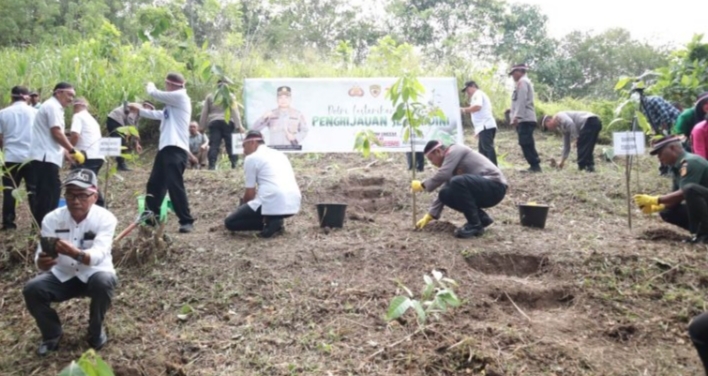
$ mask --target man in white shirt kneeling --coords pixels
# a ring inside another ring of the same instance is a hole
[[[231,231],[260,231],[260,237],[269,238],[282,232],[284,228],[284,219],[293,216],[299,212],[301,201],[301,194],[294,175],[292,167],[286,155],[280,151],[266,147],[260,131],[249,131],[243,141],[245,181],[245,193],[240,206],[225,219],[225,227]]]
[[[115,216],[105,209],[94,204],[97,199],[97,179],[95,174],[87,169],[78,169],[70,172],[63,184],[67,206],[56,209],[45,216],[42,222],[41,231],[42,240],[35,256],[36,265],[44,272],[29,281],[24,287],[23,294],[28,311],[34,317],[42,335],[42,341],[37,352],[41,357],[57,349],[62,335],[61,323],[56,311],[49,305],[54,302],[61,302],[78,297],[86,296],[91,299],[89,316],[88,343],[94,349],[101,349],[108,340],[103,327],[103,322],[118,282],[112,260],[111,250],[113,238],[117,222]]]

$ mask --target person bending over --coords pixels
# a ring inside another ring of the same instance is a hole
[[[455,236],[459,238],[470,238],[480,236],[484,233],[484,229],[493,223],[493,219],[483,210],[497,205],[503,200],[508,187],[507,182],[500,169],[491,162],[488,158],[464,145],[456,144],[447,147],[439,141],[432,140],[425,147],[424,152],[429,161],[440,169],[433,177],[422,182],[417,180],[412,181],[411,187],[414,192],[431,192],[439,187],[443,186],[428,212],[415,226],[419,229],[423,229],[432,219],[439,219],[444,206],[449,207],[464,214],[467,224],[455,230]]]
[[[542,121],[542,127],[551,131],[559,131],[563,136],[563,150],[561,160],[558,166],[559,170],[563,168],[570,153],[571,145],[572,140],[576,140],[577,152],[577,163],[580,171],[594,172],[594,150],[602,125],[600,118],[593,113],[581,111],[562,111],[553,116],[545,116]]]
[[[284,219],[293,216],[299,212],[301,201],[301,194],[294,175],[292,167],[286,155],[280,151],[266,147],[262,135],[259,131],[249,131],[243,141],[245,182],[245,193],[238,208],[225,219],[225,228],[231,231],[261,231],[261,237],[269,238],[282,232],[284,228]]]

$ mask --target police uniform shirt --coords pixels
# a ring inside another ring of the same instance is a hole
[[[65,126],[64,109],[59,101],[53,96],[44,102],[36,115],[32,130],[32,143],[30,151],[30,158],[37,161],[53,163],[61,168],[64,156],[62,147],[52,136],[51,129],[55,127],[59,127],[61,132],[65,133]]]
[[[42,222],[41,235],[47,237],[54,237],[67,241],[90,256],[90,265],[83,264],[66,255],[58,254],[57,264],[52,267],[51,273],[63,283],[75,277],[85,283],[96,271],[115,273],[111,252],[114,233],[117,225],[117,218],[107,210],[94,204],[85,219],[78,224],[73,220],[67,207],[58,208],[46,215]],[[35,257],[35,264],[42,250],[39,245]]]
[[[681,189],[682,189],[688,184],[695,183],[708,188],[708,161],[697,155],[690,153],[684,153],[684,155],[674,166],[674,185]]]
[[[165,91],[157,90],[153,83],[149,83],[147,87],[147,93],[156,100],[166,104],[162,110],[150,110],[141,108],[139,113],[141,117],[157,120],[161,121],[160,128],[159,151],[168,146],[175,146],[189,152],[189,125],[191,118],[192,107],[190,99],[185,89],[181,89],[173,91]]]
[[[510,117],[512,121],[516,118],[518,118],[520,122],[535,122],[537,121],[536,117],[534,99],[534,88],[527,76],[522,76],[515,85],[515,89],[512,95],[512,100]]]
[[[3,138],[3,150],[5,162],[19,163],[23,163],[29,160],[32,141],[32,128],[37,113],[36,109],[30,106],[24,101],[17,101],[8,107],[0,111],[0,133]]]
[[[111,111],[108,115],[108,118],[112,119],[122,126],[134,125],[138,124],[139,116],[136,112],[130,112],[126,115],[124,111],[124,106],[119,106]]]
[[[252,130],[261,131],[265,128],[268,128],[269,135],[268,144],[276,146],[279,145],[291,145],[291,141],[287,138],[289,132],[293,136],[296,142],[301,145],[309,130],[309,127],[302,113],[294,108],[278,109],[273,110],[265,116],[261,118],[253,125]]]

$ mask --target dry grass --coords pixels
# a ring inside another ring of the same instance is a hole
[[[699,363],[684,331],[691,316],[705,309],[703,290],[708,283],[706,248],[682,245],[661,221],[634,213],[634,230],[627,229],[624,177],[613,164],[599,163],[597,175],[580,174],[571,164],[566,170],[528,176],[509,168],[505,170],[511,185],[507,198],[490,212],[497,222],[480,240],[453,239],[450,229],[463,223],[462,216],[447,209],[433,231],[411,232],[409,184],[402,155],[391,155],[373,164],[352,155],[303,155],[292,158],[304,196],[303,213],[287,221],[287,235],[271,240],[258,240],[250,234],[231,235],[222,229],[222,220],[236,205],[242,181],[241,171],[187,171],[186,178],[197,231],[187,235],[176,234],[176,221],[172,218],[166,229],[174,241],[164,255],[119,267],[120,287],[106,324],[112,342],[100,353],[120,375],[441,375],[472,374],[505,375],[699,375]],[[65,335],[60,352],[40,360],[33,354],[40,336],[22,304],[21,287],[36,271],[19,260],[8,262],[7,250],[31,249],[23,232],[12,236],[0,235],[6,253],[2,261],[0,312],[0,375],[52,375],[86,349],[83,339],[89,306],[85,300],[63,303],[57,308],[64,321]],[[397,294],[396,278],[416,291],[422,286],[422,274],[436,268],[457,281],[463,305],[419,331],[412,315],[389,325],[381,319],[391,298]],[[148,175],[145,167],[113,185],[111,201],[123,228],[135,217],[135,195],[143,190]],[[325,232],[316,227],[315,202],[342,201],[349,203],[349,218],[344,229]],[[519,227],[516,203],[528,201],[552,205],[545,231]],[[642,175],[632,191],[666,192],[671,182],[658,176],[655,160],[641,159]],[[512,132],[500,132],[497,146],[518,169],[525,167]],[[543,159],[548,160],[560,153],[560,140],[536,134]],[[195,309],[184,321],[176,318],[185,304]],[[425,194],[418,196],[425,205],[433,198]]]

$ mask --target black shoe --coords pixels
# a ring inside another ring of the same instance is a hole
[[[180,225],[179,229],[179,233],[188,233],[192,232],[194,228],[193,224],[189,223],[188,224],[184,224]]]
[[[108,342],[108,338],[104,330],[102,330],[98,338],[93,338],[89,337],[88,342],[89,346],[95,350],[99,350],[104,347],[107,342]]]
[[[533,166],[526,170],[523,170],[520,172],[525,173],[541,173],[542,171],[541,167],[539,166]]]
[[[118,171],[128,172],[133,171],[129,168],[124,164],[117,166],[117,171]]]
[[[683,242],[691,244],[708,244],[708,235],[700,235],[696,235],[683,241]]]
[[[475,225],[465,224],[465,225],[455,230],[454,235],[458,238],[462,238],[464,239],[476,237],[483,235],[484,229],[481,224]]]
[[[54,339],[48,340],[43,340],[38,349],[37,352],[38,355],[43,357],[53,351],[57,351],[59,347],[59,343],[61,338],[61,334],[60,336]]]
[[[14,223],[10,223],[8,224],[4,224],[1,230],[4,231],[13,230],[17,229],[17,227]]]
[[[584,168],[585,171],[589,173],[594,173],[595,171],[595,170],[594,166],[588,166]]]
[[[275,219],[269,221],[261,232],[259,237],[266,238],[271,238],[283,232],[284,228],[284,219]]]
[[[215,170],[216,169],[214,165],[210,165],[208,169],[211,170]]]
[[[490,217],[487,215],[485,216],[480,216],[480,221],[483,228],[486,228],[490,226],[494,223],[494,220]]]

